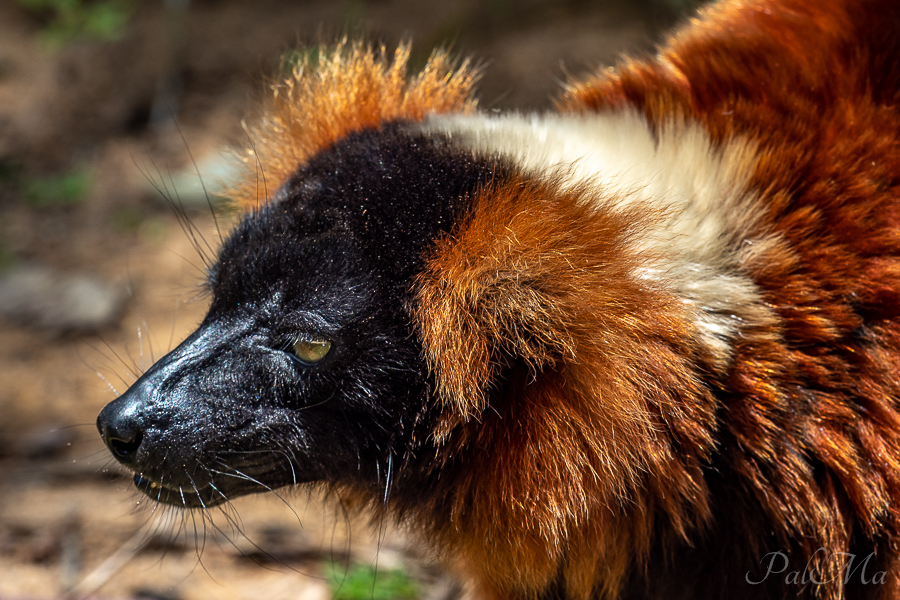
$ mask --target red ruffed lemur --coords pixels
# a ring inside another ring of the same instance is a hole
[[[246,214],[224,243],[209,274],[210,311],[196,331],[100,413],[98,427],[115,458],[135,472],[134,485],[157,501],[192,508],[207,508],[240,495],[295,484],[326,485],[387,512],[440,552],[482,597],[498,599],[892,599],[900,597],[900,4],[895,0],[737,0],[711,6],[667,42],[653,60],[630,60],[569,87],[551,113],[530,115],[481,113],[472,99],[475,72],[437,53],[420,74],[408,78],[404,47],[391,58],[360,45],[343,46],[279,84],[252,133],[245,180],[233,192]]]

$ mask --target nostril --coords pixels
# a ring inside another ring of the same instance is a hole
[[[108,446],[116,458],[122,461],[126,461],[133,457],[139,448],[143,438],[143,431],[137,431],[128,437],[108,434],[105,436]]]
[[[134,413],[132,405],[124,402],[125,395],[105,407],[98,417],[97,426],[102,438],[116,459],[128,466],[134,466],[138,451],[143,441],[145,432],[140,420]]]

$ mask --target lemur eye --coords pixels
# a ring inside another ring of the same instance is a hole
[[[323,340],[314,340],[300,339],[293,343],[293,350],[297,357],[303,362],[307,364],[314,364],[322,360],[328,353],[332,345],[331,341]]]

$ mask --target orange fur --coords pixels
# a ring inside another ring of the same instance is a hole
[[[614,595],[634,556],[646,553],[657,509],[666,513],[682,536],[706,518],[706,490],[699,467],[713,447],[715,401],[701,385],[687,356],[703,360],[690,341],[696,337],[681,305],[671,294],[636,280],[633,274],[654,257],[635,253],[631,246],[654,216],[638,209],[622,215],[598,208],[581,192],[564,192],[538,181],[516,179],[486,188],[475,201],[472,215],[452,237],[440,241],[419,284],[415,317],[446,415],[436,435],[446,448],[441,455],[466,458],[467,475],[458,485],[448,520],[433,532],[462,556],[469,570],[489,569],[485,576],[510,588],[541,589],[565,562],[569,594],[587,599],[596,585],[594,572],[611,570],[604,584],[607,594]]]
[[[332,49],[320,48],[318,65],[312,66],[309,57],[293,68],[292,74],[273,87],[273,93],[262,120],[247,132],[251,144],[245,151],[246,174],[229,194],[241,210],[252,210],[267,202],[280,186],[312,155],[351,133],[396,120],[419,121],[428,113],[469,112],[476,106],[471,94],[478,75],[467,61],[457,66],[444,51],[434,53],[423,70],[411,79],[406,76],[410,48],[404,44],[395,51],[393,60],[389,60],[383,47],[377,53],[362,43],[342,43]]]

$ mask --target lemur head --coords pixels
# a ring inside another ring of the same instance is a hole
[[[504,170],[496,161],[480,160],[452,146],[447,138],[416,131],[413,125],[429,111],[470,112],[473,74],[465,65],[455,70],[445,55],[436,55],[422,74],[410,82],[405,75],[407,48],[401,48],[392,63],[361,46],[339,48],[313,72],[304,64],[276,88],[265,119],[253,134],[254,147],[248,151],[248,184],[234,193],[247,213],[223,245],[208,277],[212,298],[208,314],[195,333],[146,372],[126,393],[108,405],[97,418],[101,435],[117,459],[135,472],[135,485],[155,500],[192,507],[210,506],[242,494],[307,481],[333,481],[382,486],[395,460],[403,458],[415,436],[429,436],[422,428],[435,404],[420,341],[412,327],[413,279],[422,269],[430,246],[465,213],[470,197]]]
[[[389,461],[401,456],[430,406],[428,373],[410,314],[415,273],[421,272],[430,242],[449,230],[478,188],[504,170],[499,165],[473,159],[438,138],[408,131],[400,122],[348,135],[306,161],[262,207],[247,214],[223,245],[208,277],[212,298],[208,314],[195,333],[155,365],[126,392],[103,410],[97,423],[116,459],[137,472],[137,486],[156,499],[191,506],[215,504],[239,494],[309,480],[380,482]]]

